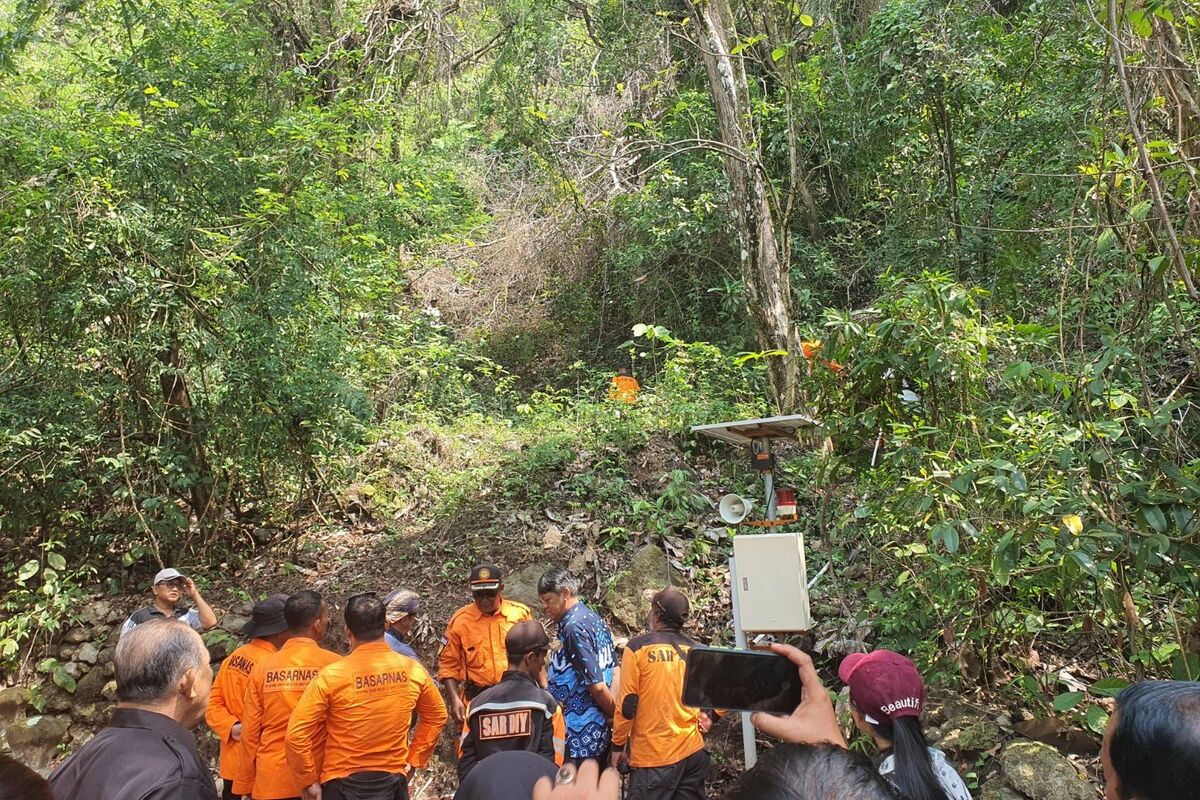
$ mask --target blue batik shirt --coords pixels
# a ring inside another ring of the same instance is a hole
[[[600,682],[611,685],[615,663],[615,651],[611,632],[602,619],[582,602],[578,602],[559,620],[558,635],[561,647],[552,653],[548,667],[548,689],[562,707],[567,731],[566,754],[568,758],[593,758],[601,756],[608,750],[611,736],[611,724],[588,691],[588,687]]]

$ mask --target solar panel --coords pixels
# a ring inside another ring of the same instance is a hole
[[[795,438],[797,431],[803,428],[819,427],[819,423],[806,415],[797,414],[790,415],[693,426],[690,432],[710,436],[734,444],[749,444],[753,439],[770,438]]]

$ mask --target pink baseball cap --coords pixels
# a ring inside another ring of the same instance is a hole
[[[905,716],[919,716],[923,710],[925,689],[921,676],[911,660],[894,652],[880,649],[867,654],[850,654],[843,659],[838,669],[839,677],[849,687],[851,699],[869,723],[890,725],[895,718]]]

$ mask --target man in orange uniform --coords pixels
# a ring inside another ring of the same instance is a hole
[[[608,395],[608,400],[632,404],[636,403],[640,389],[640,383],[632,376],[630,368],[622,366],[618,369],[618,373],[611,380]]]
[[[688,600],[680,591],[670,587],[657,593],[651,601],[651,632],[631,639],[627,645],[621,663],[621,681],[612,737],[612,766],[616,767],[627,760],[631,768],[627,800],[702,800],[706,797],[704,784],[710,764],[702,735],[712,724],[705,712],[681,704],[686,654],[696,643],[680,632],[689,612]],[[628,744],[628,753],[621,752]]]
[[[206,720],[220,741],[219,773],[223,782],[223,800],[233,800],[249,793],[249,786],[235,784],[235,779],[243,769],[244,751],[242,740],[245,689],[253,669],[259,661],[277,651],[290,635],[284,613],[287,594],[277,594],[255,604],[244,632],[250,641],[232,652],[222,663],[219,674],[213,684],[206,714]]]
[[[386,615],[384,604],[372,593],[350,597],[344,615],[352,650],[350,654],[326,667],[305,691],[291,716],[286,739],[287,761],[305,788],[303,797],[327,800],[407,800],[407,778],[414,770],[427,765],[447,716],[445,705],[433,679],[417,661],[394,652],[384,638]],[[418,720],[410,744],[408,736],[415,710]]]
[[[279,651],[261,660],[252,672],[247,688],[242,736],[245,749],[245,769],[236,782],[239,787],[248,788],[252,800],[280,800],[284,798],[299,798],[306,784],[301,782],[289,767],[285,750],[285,738],[290,717],[302,694],[323,667],[339,659],[339,655],[319,646],[327,630],[329,619],[328,607],[318,592],[305,590],[292,595],[285,605],[285,617],[292,635]]]
[[[556,700],[546,689],[546,667],[550,641],[541,623],[533,620],[515,624],[505,637],[509,666],[500,683],[479,694],[468,706],[460,737],[458,771],[460,782],[465,779],[478,762],[497,753],[520,750],[538,753],[559,766],[563,763],[566,732],[563,714]]]
[[[440,655],[438,677],[446,687],[450,705],[450,713],[457,724],[464,720],[465,701],[471,700],[485,689],[499,683],[508,665],[505,642],[508,631],[519,622],[532,619],[529,608],[523,604],[503,598],[502,574],[495,565],[483,564],[472,568],[469,582],[474,602],[461,608],[451,617],[444,634],[444,645]]]

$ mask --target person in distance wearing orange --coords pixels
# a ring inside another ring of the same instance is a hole
[[[289,596],[284,611],[291,635],[279,651],[264,658],[253,669],[246,689],[242,741],[245,750],[242,771],[235,781],[240,788],[246,788],[252,800],[280,800],[284,798],[299,798],[305,786],[291,771],[285,749],[285,739],[290,717],[304,691],[324,666],[338,660],[341,656],[319,646],[327,631],[329,620],[328,607],[319,593],[305,590]]]
[[[630,639],[622,657],[620,690],[614,717],[611,763],[614,768],[626,761],[631,768],[627,800],[704,800],[706,779],[710,763],[703,737],[711,726],[711,718],[699,709],[683,705],[682,696],[687,653],[696,643],[681,632],[689,614],[689,602],[684,594],[669,586],[652,597],[650,614],[651,632]]]
[[[500,683],[484,691],[468,704],[460,740],[458,770],[460,781],[464,780],[479,761],[498,753],[517,750],[533,751],[560,766],[563,762],[566,731],[564,718],[558,703],[546,689],[546,667],[550,641],[541,623],[534,621],[523,621],[514,626],[505,637],[509,666]]]
[[[416,660],[394,652],[384,639],[386,617],[384,604],[372,592],[351,597],[344,612],[352,652],[324,669],[305,691],[291,716],[286,739],[287,758],[294,774],[304,784],[304,800],[408,800],[407,780],[416,768],[426,767],[448,715],[434,680]],[[408,735],[415,710],[418,720],[410,741]]]
[[[471,569],[469,583],[474,602],[459,609],[449,620],[444,636],[444,645],[439,657],[438,677],[445,685],[449,701],[449,711],[456,723],[462,723],[465,713],[465,704],[485,689],[499,683],[508,665],[505,642],[508,631],[519,622],[533,619],[529,608],[523,604],[503,598],[502,572],[492,564],[480,564]]]
[[[608,400],[631,404],[636,403],[640,390],[640,384],[632,375],[629,367],[623,366],[618,368],[617,375],[612,377],[608,393]]]
[[[219,773],[223,782],[222,800],[233,800],[249,793],[249,786],[235,784],[235,778],[243,771],[244,751],[242,743],[245,691],[252,671],[259,661],[277,651],[290,636],[284,613],[287,595],[277,594],[255,604],[244,632],[250,641],[232,652],[223,662],[212,688],[205,719],[220,741]]]

